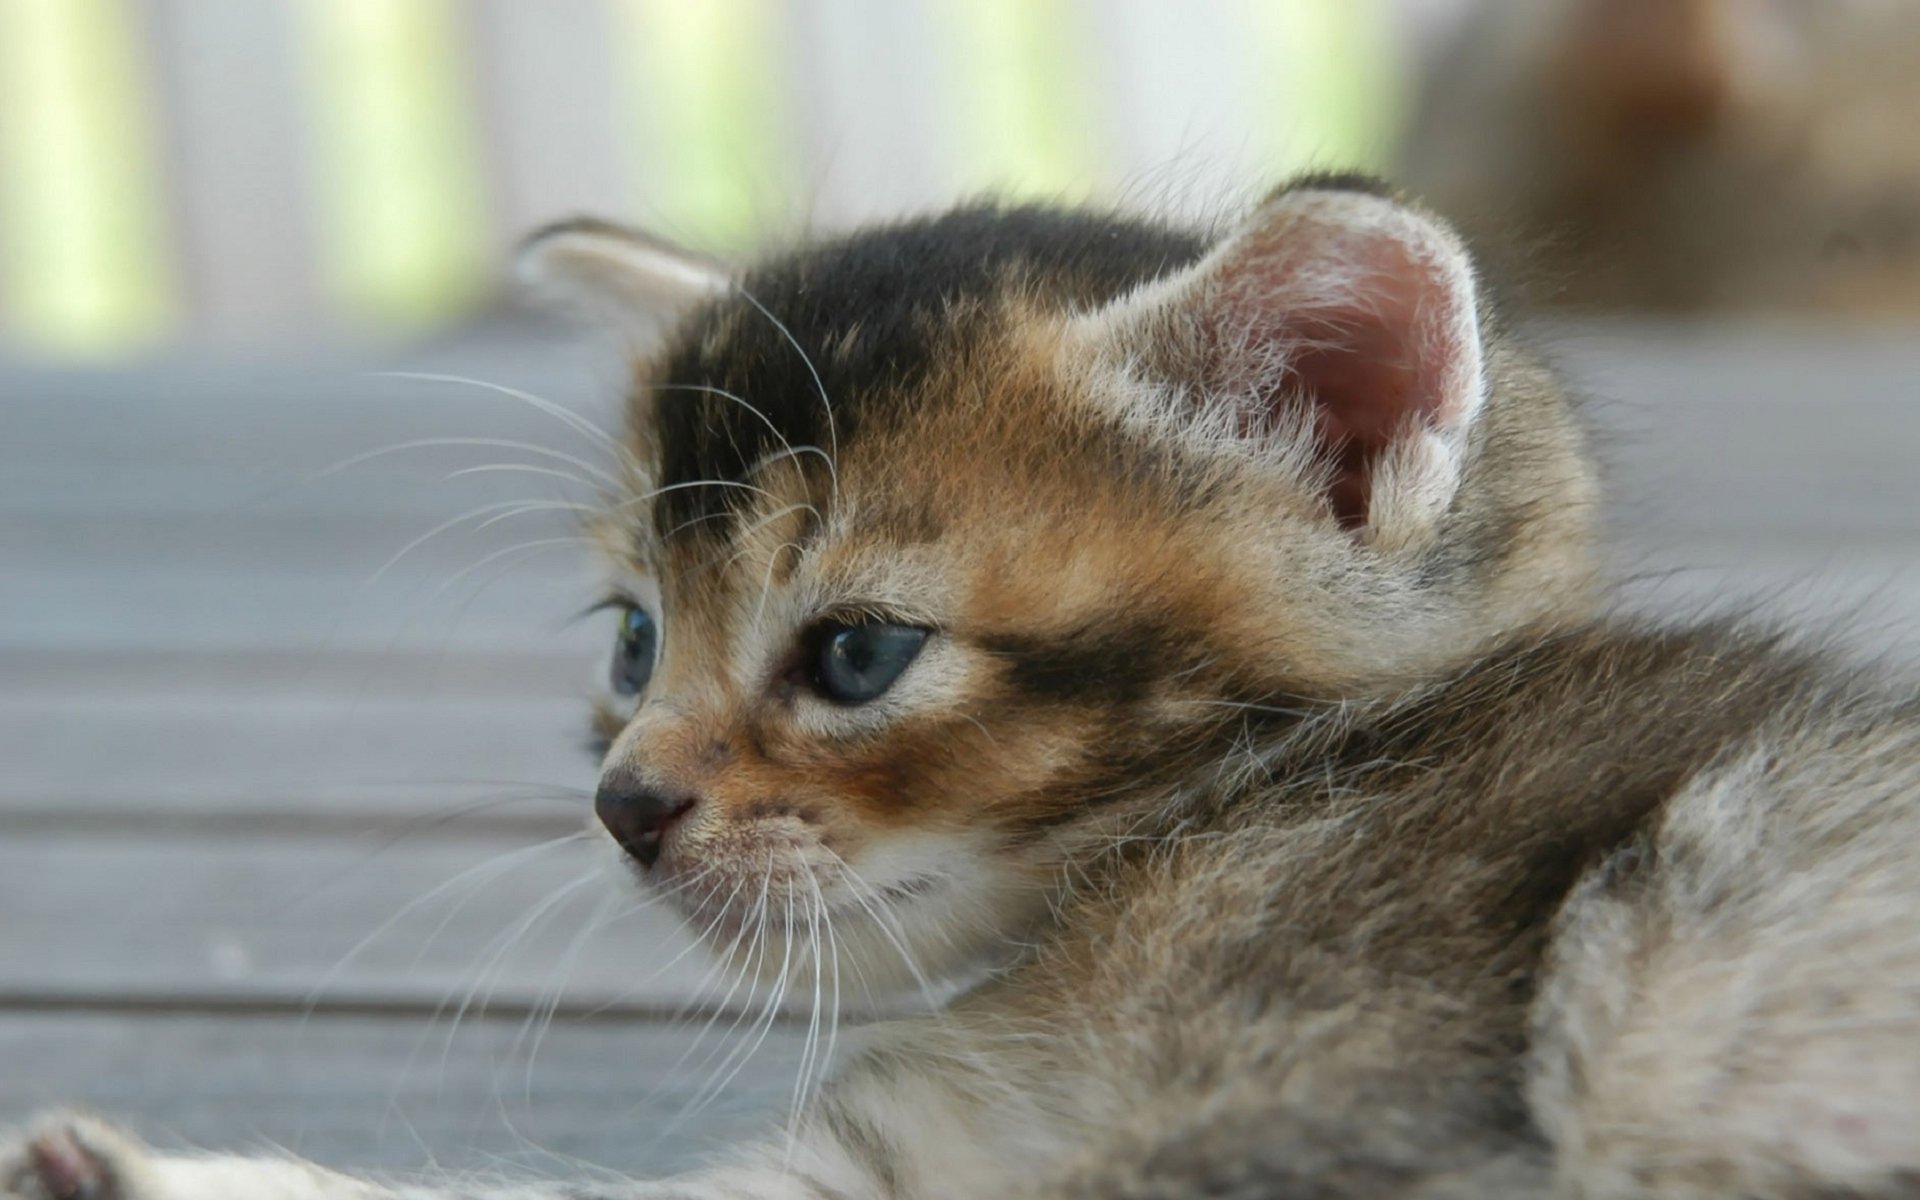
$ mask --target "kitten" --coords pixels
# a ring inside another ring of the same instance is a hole
[[[1474,237],[1518,243],[1545,296],[1575,309],[1792,310],[1911,315],[1920,312],[1920,147],[1912,127],[1920,106],[1920,5],[1908,0],[1485,0],[1429,73],[1402,164],[1403,177]]]
[[[639,318],[672,295],[681,312],[661,350],[637,363],[630,406],[632,492],[609,506],[601,533],[624,581],[598,814],[634,875],[667,896],[736,968],[809,991],[823,977],[887,988],[972,980],[942,1011],[885,1024],[776,1137],[716,1170],[655,1184],[374,1184],[294,1161],[160,1157],[90,1117],[53,1117],[13,1149],[7,1195],[42,1200],[330,1200],[1093,1197],[1861,1197],[1913,1195],[1920,1173],[1920,720],[1910,697],[1734,626],[1659,629],[1603,616],[1587,542],[1596,488],[1569,400],[1489,313],[1463,245],[1440,221],[1365,180],[1317,176],[1278,190],[1222,238],[1076,210],[975,207],[801,247],[736,275],[597,223],[551,229],[527,250],[533,276]]]

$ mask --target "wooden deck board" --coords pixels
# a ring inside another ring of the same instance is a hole
[[[350,810],[391,822],[430,818],[494,795],[589,794],[595,766],[584,749],[588,665],[602,648],[597,644],[565,658],[449,649],[439,653],[328,655],[324,651],[160,653],[118,649],[0,652],[0,827],[22,810],[66,812],[80,819],[89,811],[310,813]]]
[[[0,911],[8,914],[4,956],[0,954],[0,1003],[49,995],[240,999],[285,1006],[389,1002],[428,1012],[443,1004],[451,1011],[469,992],[503,1008],[529,1008],[561,989],[577,1008],[612,1003],[632,1009],[672,1010],[707,973],[673,921],[655,909],[637,911],[601,841],[441,835],[435,830],[351,838],[276,829],[236,834],[195,826],[185,830],[13,831],[0,844]]]
[[[78,1103],[115,1115],[161,1145],[292,1150],[340,1167],[415,1171],[435,1162],[453,1168],[517,1168],[544,1174],[575,1174],[594,1168],[653,1174],[689,1167],[714,1148],[771,1127],[785,1107],[798,1061],[799,1033],[775,1028],[724,1093],[689,1119],[675,1123],[726,1059],[707,1057],[719,1034],[686,1054],[698,1027],[562,1023],[536,1038],[519,1019],[464,1023],[449,1036],[447,1022],[395,1019],[170,1014],[0,1015],[0,1117],[14,1117],[50,1106]]]

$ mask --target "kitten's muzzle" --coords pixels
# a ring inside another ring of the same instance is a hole
[[[644,867],[651,867],[660,858],[664,836],[673,824],[695,806],[694,798],[626,784],[616,776],[602,781],[596,793],[595,802],[596,815],[621,847]]]

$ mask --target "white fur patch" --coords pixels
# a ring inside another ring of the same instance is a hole
[[[717,263],[637,232],[599,224],[561,226],[533,236],[520,248],[515,265],[519,283],[537,298],[609,324],[623,331],[663,327],[690,307],[730,289],[732,280]]]

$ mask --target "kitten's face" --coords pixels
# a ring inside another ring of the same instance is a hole
[[[1220,363],[1205,321],[1168,324],[1168,314],[1227,304],[1240,341],[1248,283],[1235,256],[1153,228],[1071,215],[974,211],[810,250],[714,287],[640,370],[630,411],[633,490],[602,522],[622,615],[599,813],[638,874],[670,895],[707,939],[744,969],[778,973],[756,934],[771,924],[854,965],[878,989],[982,961],[1045,913],[1067,863],[1119,840],[1141,817],[1233,776],[1255,736],[1322,704],[1407,679],[1549,606],[1508,559],[1521,529],[1508,520],[1493,547],[1486,512],[1440,539],[1467,458],[1467,423],[1482,401],[1478,346],[1421,354],[1477,328],[1471,296],[1438,326],[1422,293],[1417,337],[1391,347],[1369,333],[1364,361],[1330,359],[1319,336],[1287,369],[1353,401],[1323,412],[1270,386],[1271,361]],[[1376,396],[1408,397],[1402,407],[1376,413]],[[1270,269],[1271,246],[1239,251]],[[1367,195],[1365,212],[1398,209]]]

